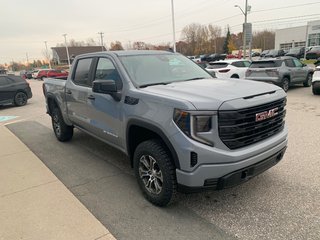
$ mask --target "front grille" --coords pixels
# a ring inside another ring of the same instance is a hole
[[[247,146],[254,143],[258,142],[270,137],[279,132],[283,130],[284,126],[284,119],[286,112],[285,108],[286,102],[286,98],[284,98],[279,100],[266,104],[254,107],[237,110],[227,111],[219,111],[218,114],[219,131],[219,135],[221,139],[226,146],[231,149],[235,149]],[[278,107],[277,115],[273,117],[260,121],[256,121],[256,114],[258,113],[267,112]]]

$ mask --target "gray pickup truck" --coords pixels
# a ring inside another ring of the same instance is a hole
[[[161,51],[117,51],[87,54],[76,57],[67,80],[44,79],[44,92],[47,104],[47,111],[51,116],[54,133],[59,141],[70,141],[75,127],[119,149],[129,157],[139,185],[145,197],[155,205],[164,206],[171,202],[177,191],[192,191],[202,189],[213,189],[217,190],[234,186],[244,182],[261,173],[279,162],[283,157],[287,144],[287,131],[284,120],[285,116],[286,94],[282,89],[274,85],[252,81],[232,80],[222,80],[214,78],[207,72],[191,60],[177,53]]]

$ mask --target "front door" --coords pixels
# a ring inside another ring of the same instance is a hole
[[[297,81],[295,82],[302,82],[306,80],[307,78],[308,71],[298,59],[293,59],[293,60],[295,64],[296,69]]]
[[[91,97],[88,101],[88,107],[90,110],[91,117],[91,122],[95,135],[112,144],[119,146],[121,143],[120,137],[122,134],[120,133],[121,129],[122,103],[118,101],[115,101],[113,97],[109,94],[95,93],[91,91],[90,93]],[[122,89],[122,82],[118,72],[113,62],[110,58],[104,57],[100,57],[95,68],[93,80],[112,80],[116,82],[117,87],[118,91]]]

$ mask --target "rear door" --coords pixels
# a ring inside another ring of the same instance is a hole
[[[70,80],[68,79],[66,83],[65,92],[66,101],[67,107],[67,111],[69,119],[76,125],[84,129],[85,130],[90,131],[90,124],[91,120],[88,113],[88,108],[87,104],[88,102],[88,98],[91,93],[92,68],[95,58],[91,57],[83,58],[78,60],[75,66],[75,69],[72,76]]]
[[[10,85],[6,76],[0,76],[0,103],[4,103],[13,98],[12,93],[12,91],[10,89]]]

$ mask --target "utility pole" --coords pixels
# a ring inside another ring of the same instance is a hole
[[[101,32],[98,32],[99,36],[100,34],[101,44],[101,51],[104,51],[103,46],[103,34],[105,33]]]
[[[48,51],[47,45],[47,41],[44,41],[46,49],[46,56],[49,63],[49,68],[51,69],[52,68],[51,65],[50,57]]]
[[[70,71],[70,60],[68,48],[67,43],[67,39],[66,38],[67,34],[63,34],[65,40],[65,44],[67,56],[69,68]]]
[[[175,25],[174,10],[174,5],[173,0],[171,0],[171,5],[172,15],[172,19],[173,35],[173,51],[176,52],[176,42],[175,38],[176,40],[175,33]]]
[[[28,53],[26,52],[27,65],[28,66],[29,66],[29,62]]]

